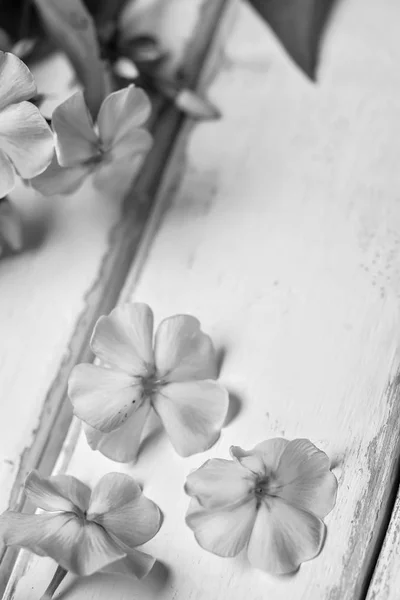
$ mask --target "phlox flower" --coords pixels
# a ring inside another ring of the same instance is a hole
[[[185,492],[192,497],[186,517],[187,525],[193,530],[196,540],[205,549],[222,557],[233,557],[246,548],[249,561],[253,566],[274,574],[283,574],[296,571],[302,562],[312,559],[319,554],[324,542],[326,528],[322,520],[334,507],[337,489],[337,480],[331,471],[329,458],[307,439],[296,439],[292,441],[278,438],[262,442],[247,452],[238,447],[231,447],[231,454],[234,460],[212,459],[187,477]]]
[[[85,101],[83,91],[78,91],[58,106],[54,111],[52,117],[52,124],[55,134],[55,145],[56,153],[48,169],[42,174],[31,181],[32,186],[45,195],[68,194],[77,190],[89,175],[93,175],[93,183],[97,188],[112,192],[121,187],[121,180],[124,185],[129,185],[137,172],[145,155],[151,147],[153,137],[145,130],[140,127],[148,119],[151,109],[150,102],[144,91],[132,85],[107,95],[101,106],[95,126]]]
[[[4,250],[8,248],[13,251],[17,251],[21,249],[23,244],[22,233],[22,225],[20,217],[16,209],[7,199],[0,199],[0,257]]]
[[[29,474],[25,483],[25,491],[29,499],[46,512],[31,515],[7,511],[0,516],[0,540],[7,546],[21,546],[41,556],[49,556],[67,571],[86,576],[98,571],[120,572],[142,577],[148,573],[156,560],[135,548],[151,539],[159,530],[161,518],[158,506],[143,495],[139,485],[130,477],[120,473],[109,473],[100,480],[93,490],[74,477],[63,475],[42,478],[35,470]]]
[[[127,462],[136,459],[144,424],[153,409],[158,414],[176,451],[183,456],[203,451],[212,446],[218,438],[227,413],[229,399],[227,391],[215,381],[217,374],[217,362],[211,338],[201,331],[199,322],[195,317],[187,315],[176,315],[163,320],[156,331],[153,349],[153,313],[148,305],[139,303],[133,304],[128,303],[113,310],[110,315],[101,317],[96,324],[91,341],[91,349],[104,365],[81,364],[73,369],[69,382],[69,395],[74,408],[74,414],[87,424],[85,430],[90,446],[116,461]]]
[[[27,66],[15,55],[0,51],[0,198],[5,197],[15,186],[15,172],[25,179],[31,178],[43,172],[50,162],[54,149],[53,136],[49,127],[37,108],[31,103],[27,101],[35,95],[36,87],[33,77]]]

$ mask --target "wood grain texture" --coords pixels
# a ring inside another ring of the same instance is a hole
[[[122,467],[89,450],[82,434],[71,457],[67,471],[92,484],[107,471],[122,470],[142,481],[145,493],[157,502],[165,515],[160,533],[144,547],[158,558],[161,566],[141,584],[98,575],[86,580],[67,578],[57,598],[65,600],[113,597],[118,600],[141,596],[163,600],[203,600],[211,598],[238,600],[360,600],[364,598],[384,527],[399,455],[399,418],[398,375],[400,360],[399,336],[400,205],[398,201],[400,141],[400,86],[398,30],[400,7],[392,0],[350,0],[339,5],[327,34],[317,87],[307,82],[289,62],[252,11],[242,4],[220,55],[220,70],[208,91],[225,116],[220,122],[204,124],[187,133],[185,156],[177,152],[169,169],[185,168],[178,187],[161,197],[158,215],[166,211],[143,268],[134,267],[122,297],[150,303],[158,320],[180,311],[197,315],[224,355],[221,378],[233,395],[231,420],[216,446],[206,453],[185,460],[177,456],[161,430],[145,438],[139,463]],[[284,435],[289,438],[307,436],[330,455],[340,484],[337,505],[327,519],[328,537],[320,557],[302,566],[296,575],[279,579],[251,569],[244,556],[223,560],[200,549],[183,521],[188,502],[182,488],[187,474],[211,456],[227,457],[231,443],[248,448],[266,438]],[[55,569],[51,561],[36,558],[22,562],[19,576],[10,583],[7,599],[25,600],[27,594],[40,595]]]
[[[400,523],[400,495],[397,495],[395,505],[392,513],[390,522],[379,558],[372,579],[367,595],[366,600],[398,600],[400,596],[400,547],[399,543]]]

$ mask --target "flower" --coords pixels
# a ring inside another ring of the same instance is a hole
[[[0,199],[0,257],[5,249],[8,248],[13,251],[17,251],[21,249],[23,244],[22,233],[22,225],[20,217],[16,209],[6,198]]]
[[[49,127],[37,108],[32,103],[26,102],[36,94],[36,87],[32,74],[24,63],[14,55],[0,51],[0,198],[5,197],[15,186],[15,170],[24,178],[31,178],[43,172],[50,162],[54,149],[53,136]]]
[[[187,315],[175,315],[161,322],[155,336],[154,351],[152,346],[153,326],[153,313],[148,305],[139,303],[133,304],[128,303],[113,310],[110,315],[101,317],[96,324],[91,341],[91,347],[95,355],[110,367],[87,364],[78,365],[73,369],[69,382],[69,392],[75,415],[91,427],[85,427],[89,445],[115,461],[128,462],[136,458],[145,421],[153,408],[159,416],[176,451],[183,456],[203,451],[212,446],[218,438],[227,413],[229,399],[227,391],[214,380],[217,376],[216,357],[211,339],[201,331],[199,322],[195,317]]]
[[[37,471],[31,471],[25,483],[25,491],[31,501],[46,512],[32,515],[7,511],[0,516],[0,540],[7,546],[16,545],[26,548],[39,555],[52,557],[63,569],[85,576],[100,570],[133,574],[140,578],[147,575],[156,559],[134,548],[152,539],[159,529],[161,518],[158,506],[143,495],[139,486],[131,477],[120,473],[109,473],[102,478],[92,491],[75,477],[63,475],[42,478]]]
[[[53,112],[52,123],[55,134],[56,155],[49,167],[45,172],[31,181],[32,186],[45,195],[66,194],[76,191],[87,177],[93,173],[93,182],[97,188],[114,192],[121,184],[121,179],[125,186],[130,184],[140,165],[144,156],[151,147],[152,139],[150,133],[139,127],[148,119],[151,109],[149,99],[142,90],[131,85],[107,96],[100,107],[96,128],[94,125],[89,111],[86,105],[82,91],[78,91],[58,106]]]
[[[231,447],[231,454],[235,460],[211,459],[187,477],[185,490],[192,498],[186,517],[187,524],[193,531],[200,546],[213,553],[225,557],[236,556],[242,549],[247,548],[248,559],[253,566],[274,574],[290,573],[298,569],[301,563],[317,556],[321,550],[324,542],[326,529],[322,520],[334,507],[337,489],[337,480],[331,471],[329,458],[307,439],[296,439],[292,441],[278,438],[262,442],[247,452],[238,447]]]

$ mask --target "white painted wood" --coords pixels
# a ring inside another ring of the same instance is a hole
[[[0,511],[5,510],[10,501],[10,494],[24,454],[31,446],[38,428],[49,415],[43,407],[47,395],[72,351],[73,339],[79,322],[81,333],[85,324],[79,321],[90,301],[90,294],[101,285],[104,277],[104,259],[112,250],[116,238],[110,239],[111,232],[121,226],[122,202],[118,197],[106,198],[88,184],[71,197],[44,198],[22,188],[16,190],[12,197],[22,214],[26,232],[26,250],[23,254],[0,260]],[[200,0],[188,4],[185,0],[172,0],[163,11],[167,16],[164,30],[158,22],[154,24],[154,29],[173,54],[175,61],[182,59],[182,50],[192,32],[198,16]],[[58,57],[39,66],[35,71],[39,91],[43,91],[43,81],[50,97],[43,107],[44,113],[49,115],[56,104],[72,93],[71,82],[72,75],[62,58]],[[151,31],[151,23],[146,21],[146,32]],[[144,26],[139,15],[138,30]]]
[[[400,553],[399,538],[400,516],[400,495],[398,495],[396,501],[391,517],[389,526],[371,583],[366,600],[398,600],[400,593]]]
[[[225,354],[221,378],[237,399],[238,410],[214,449],[186,460],[177,456],[162,432],[146,443],[137,465],[122,467],[89,450],[81,435],[67,470],[92,485],[106,472],[121,469],[143,482],[145,493],[159,504],[165,517],[161,532],[145,546],[165,566],[149,578],[146,595],[161,600],[244,600],[357,600],[363,597],[366,579],[381,528],[398,453],[399,406],[396,397],[400,354],[399,333],[400,206],[398,201],[400,141],[400,84],[398,30],[400,6],[391,0],[352,0],[339,4],[326,37],[318,85],[311,85],[288,61],[256,16],[242,4],[221,53],[220,68],[209,93],[225,114],[220,122],[200,125],[188,133],[185,155],[176,154],[172,167],[186,166],[177,188],[160,199],[159,215],[166,210],[142,271],[134,267],[122,297],[150,303],[158,320],[180,311],[195,314]],[[231,443],[249,447],[264,439],[284,435],[288,437],[307,436],[331,456],[339,482],[338,502],[328,519],[328,540],[319,558],[304,565],[295,576],[277,579],[249,568],[244,557],[221,559],[199,549],[183,521],[188,502],[182,487],[187,474],[211,456],[227,457]],[[85,581],[67,579],[58,598],[66,600],[110,597],[125,600],[140,592],[131,581],[97,576]],[[55,569],[49,560],[35,558],[22,566],[23,576],[13,583],[6,598],[18,600],[41,595]]]

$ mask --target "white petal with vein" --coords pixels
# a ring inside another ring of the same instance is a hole
[[[149,306],[139,303],[128,303],[114,309],[108,316],[100,317],[95,327],[91,341],[91,348],[98,358],[125,371],[131,375],[142,376],[148,375],[153,365],[152,335],[153,329],[153,314]]]
[[[171,382],[192,380],[213,379],[217,378],[217,361],[211,338],[200,330],[200,322],[195,317],[188,315],[176,315],[163,320],[157,330],[155,340],[155,359],[158,377]]]
[[[196,381],[173,383],[168,384],[162,387],[160,392],[153,399],[153,406],[159,415],[175,449],[180,455],[185,456],[204,451],[212,446],[217,440],[226,417],[229,401],[228,393],[221,385],[211,380]]]
[[[296,571],[302,562],[312,559],[320,553],[325,537],[325,525],[320,519],[311,514],[293,507],[280,498],[270,498],[260,504],[248,548],[248,557],[252,565],[258,568],[274,574],[284,574]]]
[[[256,505],[254,499],[247,502],[222,510],[207,511],[202,509],[189,513],[186,518],[187,525],[193,530],[196,540],[202,548],[220,556],[227,557],[236,556],[247,544],[250,537],[256,514]]]
[[[249,496],[251,490],[255,484],[253,475],[248,473],[236,463],[232,461],[220,459],[210,459],[194,472],[188,475],[185,486],[185,490],[188,495],[196,497],[201,506],[209,510],[219,508],[239,502]]]
[[[121,426],[139,407],[143,398],[143,387],[141,381],[123,372],[112,369],[108,369],[90,364],[80,364],[75,367],[71,373],[68,384],[68,393],[74,408],[74,414],[91,426],[103,432],[109,432]]]
[[[150,400],[145,400],[141,405],[125,423],[117,429],[109,433],[103,433],[85,424],[84,429],[89,445],[93,450],[97,450],[107,457],[115,461],[123,463],[132,462],[136,461],[140,445],[143,428],[151,409]]]
[[[337,479],[330,470],[330,461],[327,455],[306,439],[296,439],[289,443],[282,454],[276,473],[277,482],[281,487],[276,493],[291,504],[313,513],[322,518],[332,510],[335,504],[337,488]]]
[[[49,127],[37,108],[32,103],[24,101],[10,106],[0,111],[0,148],[10,159],[21,176],[25,179],[29,179],[38,175],[44,171],[50,163],[54,152],[54,137]]]

